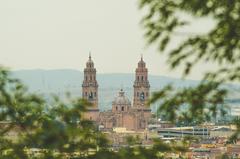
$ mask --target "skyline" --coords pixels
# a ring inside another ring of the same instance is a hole
[[[170,72],[165,62],[167,57],[159,54],[155,46],[146,47],[146,41],[144,38],[144,31],[140,24],[139,24],[144,13],[138,9],[136,1],[130,1],[126,0],[120,1],[105,0],[100,2],[96,0],[83,1],[85,0],[67,2],[62,0],[57,0],[49,1],[45,0],[37,2],[33,2],[29,0],[24,0],[20,2],[16,0],[0,1],[0,17],[2,20],[0,23],[0,64],[15,70],[30,69],[74,69],[82,71],[88,58],[89,51],[95,63],[98,73],[132,73],[136,68],[137,62],[139,61],[142,53],[150,75],[160,75],[173,77],[177,78],[181,78],[181,66],[178,70]],[[201,19],[182,31],[199,32],[206,32],[206,28],[211,26],[213,22],[208,19]],[[186,78],[193,79],[199,79],[201,75],[209,66],[204,64],[196,67],[192,74]],[[169,47],[172,48],[184,39],[184,36],[175,36]],[[200,24],[205,23],[203,28]]]

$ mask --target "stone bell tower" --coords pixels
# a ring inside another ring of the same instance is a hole
[[[138,63],[138,67],[136,68],[135,75],[135,81],[133,86],[134,88],[134,94],[133,107],[136,108],[143,109],[148,108],[147,106],[147,102],[149,98],[149,93],[150,85],[148,79],[148,70],[144,61],[143,62],[143,58],[141,55],[141,59]]]
[[[89,55],[89,58],[86,64],[86,68],[84,70],[84,78],[82,86],[82,98],[87,100],[88,102],[92,103],[92,107],[89,107],[87,112],[85,116],[87,119],[95,121],[97,120],[99,114],[98,103],[98,84],[96,78],[96,69],[94,68],[94,64],[91,58],[91,55]]]

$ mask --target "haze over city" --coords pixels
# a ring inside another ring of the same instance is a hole
[[[157,47],[153,46],[148,47],[144,38],[144,32],[140,24],[141,19],[144,11],[138,10],[137,1],[121,0],[122,1],[113,0],[75,0],[71,1],[57,0],[48,1],[48,0],[35,1],[29,0],[9,0],[0,2],[0,17],[1,21],[0,30],[0,63],[14,70],[27,69],[63,69],[67,68],[76,69],[82,71],[90,51],[96,65],[98,73],[132,73],[136,66],[136,62],[140,59],[142,53],[149,69],[149,73],[153,75],[162,75],[180,78],[181,74],[180,69],[170,72],[165,62],[166,58],[157,51]],[[213,21],[209,19],[196,19],[192,25],[181,32],[199,33],[203,33],[214,25]],[[194,79],[200,79],[203,72],[209,69],[213,65],[199,65],[194,69],[192,74],[187,78]],[[176,45],[186,37],[180,34],[175,37],[169,48]]]

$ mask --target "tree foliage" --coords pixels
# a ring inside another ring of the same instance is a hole
[[[181,90],[175,90],[172,86],[168,86],[153,95],[151,103],[161,100],[160,111],[170,120],[174,122],[179,121],[177,120],[199,123],[216,116],[219,110],[224,114],[224,101],[228,91],[221,86],[226,82],[239,81],[240,77],[239,69],[240,47],[240,1],[236,0],[139,0],[139,4],[140,8],[146,8],[147,13],[142,20],[142,25],[144,26],[145,34],[148,44],[158,44],[160,52],[166,52],[168,57],[167,64],[173,69],[181,65],[184,66],[183,74],[187,76],[195,65],[200,62],[217,64],[219,69],[213,72],[208,72],[198,86],[194,88],[185,88]],[[4,68],[0,66],[0,119],[1,123],[0,136],[0,154],[1,158],[9,159],[40,158],[105,158],[117,158],[121,159],[130,158],[135,159],[164,158],[164,152],[175,152],[186,151],[183,145],[170,145],[158,140],[155,143],[152,148],[144,148],[137,145],[133,145],[125,148],[121,148],[118,152],[112,151],[108,146],[108,142],[102,133],[98,132],[96,128],[92,122],[84,119],[83,114],[90,104],[81,99],[70,100],[67,103],[55,98],[55,101],[47,111],[46,107],[48,104],[44,98],[36,94],[28,92],[26,87],[18,80],[10,77],[10,73]],[[167,46],[178,29],[190,23],[187,19],[181,18],[179,13],[188,14],[195,18],[206,17],[212,18],[216,24],[214,28],[205,34],[201,34],[191,35],[179,45],[167,51]],[[240,130],[239,120],[233,121],[237,126],[237,131],[230,140],[233,142],[238,138]],[[17,132],[17,138],[8,137],[10,132]],[[39,149],[41,152],[34,152]],[[130,144],[135,144],[132,140]],[[184,107],[188,109],[181,109]]]
[[[63,159],[67,158],[76,159],[99,159],[112,158],[125,159],[130,157],[133,159],[163,158],[165,152],[181,152],[186,151],[186,147],[182,144],[174,145],[164,143],[160,140],[156,140],[154,146],[149,148],[142,147],[139,138],[127,137],[129,145],[128,147],[123,147],[118,151],[113,151],[111,146],[108,140],[104,134],[98,131],[94,123],[84,118],[84,113],[91,104],[82,99],[72,99],[68,93],[67,96],[68,100],[64,103],[56,96],[53,97],[54,101],[51,106],[47,106],[49,103],[44,98],[37,94],[29,93],[26,88],[19,80],[12,78],[9,71],[2,67],[0,67],[0,133],[0,158],[3,159],[51,159]]]
[[[164,117],[174,122],[176,120],[191,124],[190,123],[200,124],[207,119],[210,121],[211,119],[215,119],[218,113],[225,114],[224,104],[225,105],[223,98],[226,96],[227,90],[219,88],[220,83],[209,83],[205,82],[200,84],[195,88],[185,88],[179,91],[174,91],[174,88],[170,85],[166,87],[162,90],[158,92],[154,93],[150,103],[154,103],[160,99],[165,99],[161,102],[161,106],[159,109],[160,114],[164,115]]]
[[[182,72],[185,78],[191,72],[193,67],[198,64],[212,63],[218,66],[216,70],[206,73],[199,85],[194,88],[184,88],[183,90],[177,91],[168,86],[153,95],[151,102],[162,101],[160,105],[160,111],[172,121],[176,121],[180,119],[190,122],[194,120],[198,122],[209,121],[211,118],[216,116],[216,112],[222,112],[223,115],[226,108],[223,101],[226,99],[228,90],[222,86],[228,82],[239,82],[240,76],[239,70],[240,50],[240,1],[236,0],[139,0],[139,7],[147,11],[142,20],[142,24],[144,28],[146,37],[148,44],[157,44],[160,52],[164,52],[167,56],[167,65],[174,69],[180,66],[184,66]],[[181,15],[190,15],[193,19],[204,18],[208,18],[215,22],[215,26],[209,32],[202,34],[199,33],[193,34],[186,32],[182,33],[186,38],[178,45],[172,48],[168,49],[168,45],[174,36],[178,33],[180,29],[192,22],[187,18]],[[236,139],[239,135],[239,129],[231,140]],[[234,124],[239,125],[239,121],[236,120]],[[183,106],[185,106],[185,111],[181,111]]]
[[[186,67],[185,72],[187,74],[192,66],[196,65],[199,61],[208,62],[215,62],[221,65],[227,64],[228,65],[233,65],[237,64],[240,57],[239,48],[240,50],[240,15],[239,17],[240,9],[240,2],[236,0],[203,0],[199,1],[195,0],[140,0],[140,8],[147,7],[148,12],[142,20],[142,23],[145,29],[145,35],[149,44],[155,43],[159,44],[159,50],[164,51],[171,40],[172,35],[178,31],[176,30],[190,23],[186,18],[179,17],[179,13],[184,13],[190,15],[196,19],[202,17],[210,17],[216,24],[212,30],[205,34],[200,34],[192,35],[180,44],[180,45],[173,48],[168,53],[168,63],[173,69],[183,63]]]
[[[35,150],[40,151],[40,158],[65,158],[66,156],[70,156],[74,154],[80,157],[85,157],[92,151],[97,151],[106,148],[107,144],[107,141],[103,134],[99,133],[93,123],[83,118],[83,114],[86,110],[86,107],[91,105],[89,103],[81,99],[72,100],[69,96],[68,103],[61,102],[56,96],[54,103],[49,110],[45,110],[47,103],[44,98],[37,94],[29,93],[24,85],[18,80],[11,78],[8,71],[0,66],[0,117],[1,125],[0,134],[1,132],[0,141],[0,153],[2,158],[20,158],[18,159],[28,158],[30,153]],[[17,137],[13,139],[9,138],[10,133],[17,133]]]

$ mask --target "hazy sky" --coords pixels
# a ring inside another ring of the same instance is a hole
[[[181,77],[180,69],[170,73],[165,63],[165,57],[159,54],[154,47],[146,47],[146,43],[143,37],[144,32],[139,23],[143,13],[137,9],[137,0],[37,0],[2,0],[0,3],[0,64],[7,66],[13,69],[56,69],[71,68],[81,70],[85,67],[85,63],[88,58],[89,51],[91,51],[92,57],[99,73],[130,73],[134,71],[142,53],[149,69],[149,74]],[[212,21],[201,19],[188,28],[187,31],[196,32],[204,32],[208,27],[212,25]],[[209,66],[201,65],[196,68],[189,78],[195,79],[199,78],[204,70],[208,69]],[[184,37],[177,37],[171,44],[171,46],[177,45]]]

